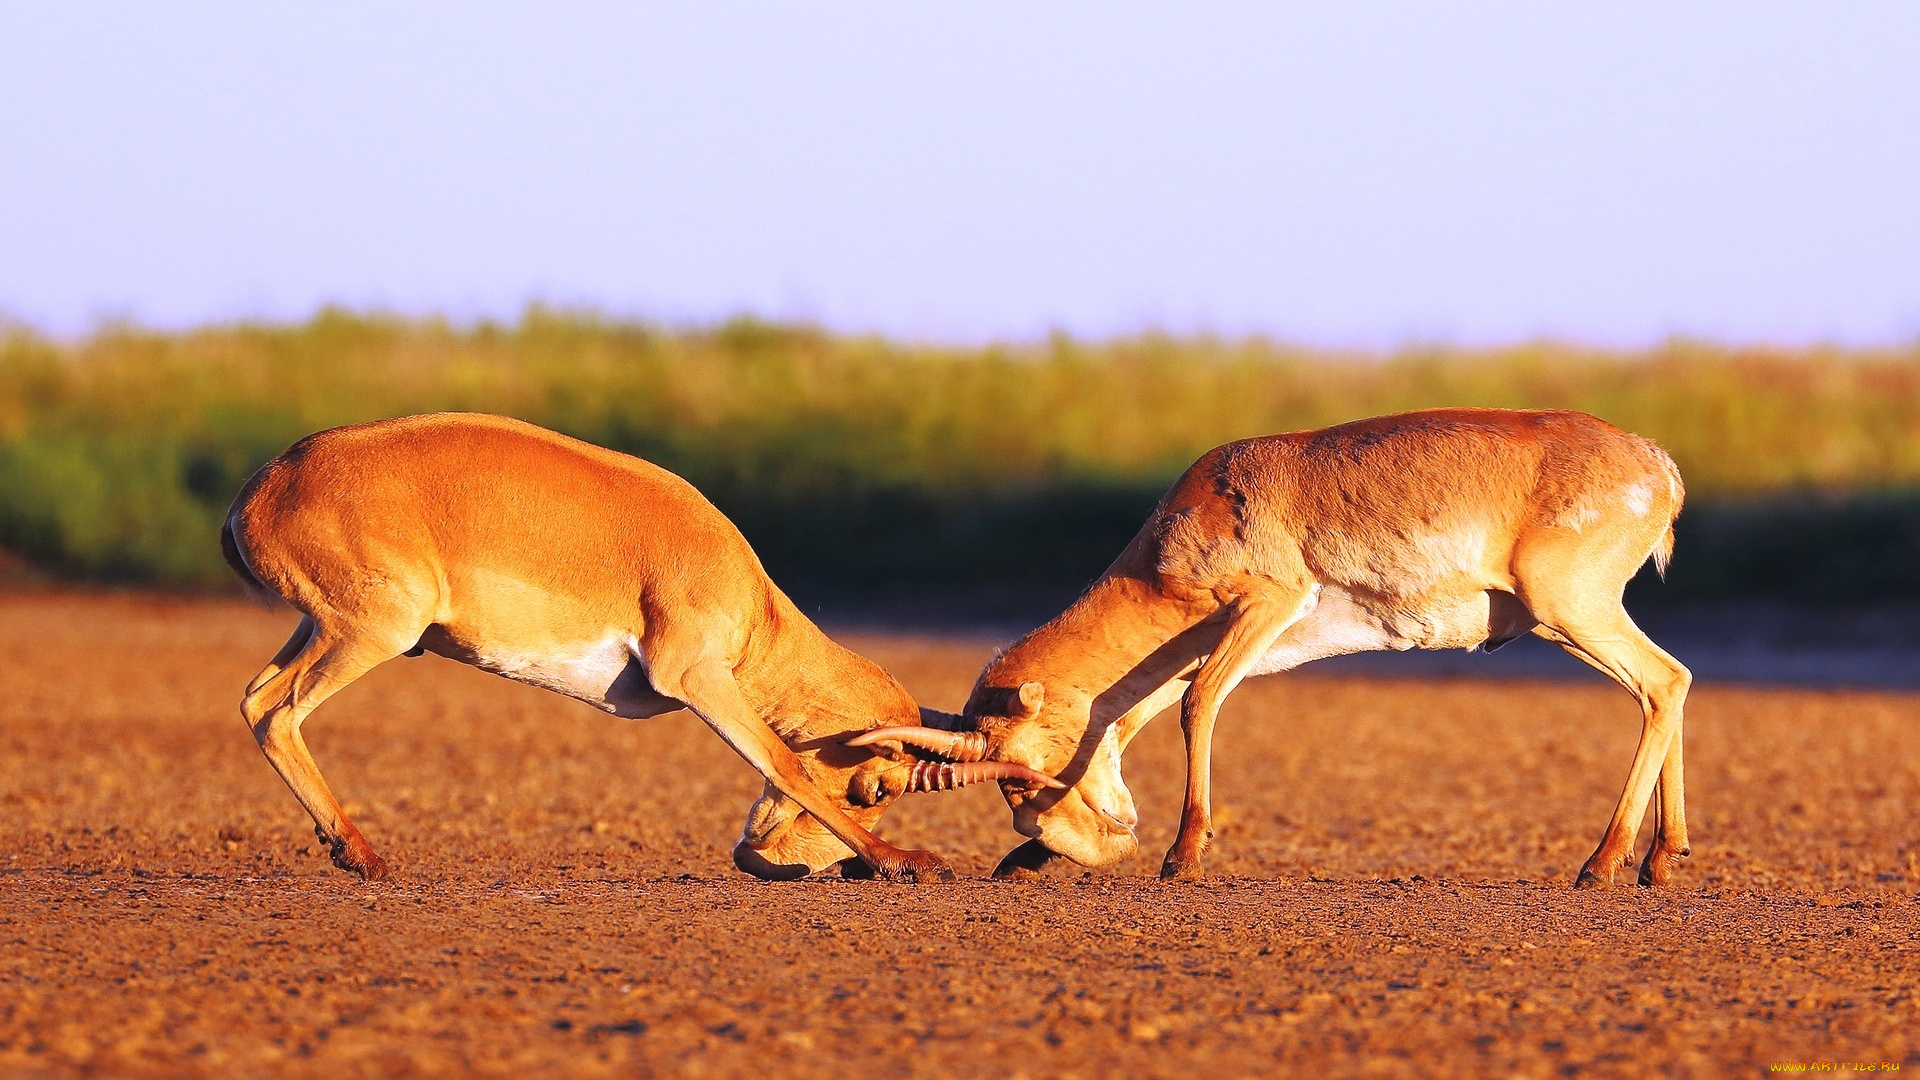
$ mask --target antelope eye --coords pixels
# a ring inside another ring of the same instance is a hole
[[[849,785],[848,798],[853,805],[868,807],[879,805],[891,796],[885,782],[885,770],[861,770],[855,774]]]

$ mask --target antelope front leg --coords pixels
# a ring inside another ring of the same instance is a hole
[[[685,702],[719,735],[777,789],[797,802],[880,876],[897,881],[953,880],[952,870],[932,852],[898,848],[872,835],[823,798],[807,777],[796,754],[749,707],[726,664],[715,661],[701,661],[686,670],[677,680],[664,680],[659,667],[651,673],[658,690]]]
[[[1164,860],[1160,875],[1164,879],[1192,880],[1203,876],[1201,860],[1213,836],[1210,809],[1210,763],[1212,734],[1221,704],[1290,625],[1312,608],[1312,593],[1304,602],[1286,608],[1267,602],[1242,601],[1216,649],[1203,663],[1182,699],[1182,724],[1188,759],[1187,783],[1179,834]]]

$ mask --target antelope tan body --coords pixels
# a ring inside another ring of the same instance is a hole
[[[920,710],[884,670],[831,641],[770,581],[739,531],[687,482],[652,464],[502,417],[443,413],[336,429],[306,438],[257,473],[231,509],[222,541],[242,578],[296,607],[304,616],[289,642],[248,688],[241,710],[267,756],[311,815],[339,865],[377,879],[386,866],[341,809],[306,749],[299,726],[319,703],[378,664],[422,649],[579,699],[620,717],[641,718],[690,707],[767,779],[766,793],[752,808],[734,859],[741,868],[764,877],[797,877],[855,855],[881,874],[906,877],[946,872],[933,855],[894,848],[867,832],[891,799],[909,788],[911,766],[844,743],[876,724],[918,724]]]
[[[1066,612],[1013,645],[982,672],[960,725],[985,736],[986,756],[1056,774],[1073,785],[1067,792],[1008,790],[1017,829],[1033,839],[1009,855],[1000,872],[1018,874],[1059,853],[1093,866],[1133,856],[1137,815],[1119,768],[1126,743],[1155,715],[1179,700],[1190,765],[1181,828],[1162,875],[1196,877],[1210,835],[1210,738],[1220,704],[1240,681],[1330,656],[1381,649],[1494,648],[1529,631],[1552,640],[1623,685],[1642,703],[1645,724],[1626,787],[1600,845],[1581,872],[1582,884],[1604,883],[1617,865],[1632,863],[1634,829],[1658,787],[1653,844],[1641,875],[1644,883],[1663,883],[1687,848],[1682,796],[1681,715],[1690,675],[1636,627],[1620,603],[1625,584],[1650,556],[1664,569],[1683,495],[1678,470],[1656,445],[1582,413],[1452,409],[1410,413],[1228,444],[1206,454],[1185,473],[1114,565]]]

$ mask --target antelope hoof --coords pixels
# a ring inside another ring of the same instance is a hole
[[[1687,851],[1672,851],[1656,846],[1642,862],[1638,878],[1638,884],[1643,887],[1662,887],[1670,884],[1673,874],[1678,868],[1679,861],[1687,856]]]
[[[371,884],[381,882],[387,879],[390,873],[388,865],[385,860],[375,854],[369,853],[366,862],[360,869],[363,882]]]
[[[1170,854],[1163,863],[1160,873],[1161,880],[1194,881],[1203,879],[1204,871],[1199,859],[1177,858]]]
[[[873,868],[860,859],[856,857],[843,860],[837,865],[842,878],[848,880],[872,880],[877,876]]]
[[[928,851],[894,849],[879,856],[878,861],[870,864],[876,875],[889,881],[906,883],[949,882],[956,880],[953,871],[942,859]]]
[[[1161,880],[1195,881],[1203,877],[1202,858],[1209,847],[1214,834],[1211,826],[1199,827],[1183,825],[1181,832],[1165,857],[1160,873]],[[1199,837],[1198,842],[1191,842],[1191,837]]]
[[[994,880],[1013,881],[1036,881],[1042,879],[1041,869],[1059,856],[1036,840],[1028,840],[1008,853],[995,868],[991,875]]]
[[[1622,863],[1617,857],[1602,857],[1597,854],[1588,860],[1579,873],[1575,885],[1576,889],[1594,889],[1609,888],[1613,883],[1613,870]]]
[[[316,836],[328,846],[331,860],[337,868],[359,874],[365,883],[376,883],[389,877],[389,865],[374,852],[364,837],[356,834],[330,838],[316,826]]]
[[[387,863],[362,841],[358,850],[346,840],[339,839],[332,842],[330,852],[333,863],[340,869],[359,874],[365,883],[376,883],[388,878],[390,870]]]

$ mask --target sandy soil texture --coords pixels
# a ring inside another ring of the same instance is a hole
[[[1221,830],[1206,883],[1168,887],[1152,877],[1176,819],[1181,758],[1176,721],[1163,717],[1129,755],[1147,855],[1114,873],[1057,872],[1032,885],[985,881],[993,861],[1016,841],[995,791],[909,796],[884,824],[889,839],[942,851],[962,874],[958,884],[913,887],[833,880],[764,885],[736,874],[726,852],[761,781],[689,716],[631,723],[431,657],[393,662],[327,704],[306,727],[321,765],[397,875],[374,888],[334,871],[238,719],[239,689],[285,636],[292,616],[236,604],[118,596],[0,595],[0,1076],[189,1076],[492,1075],[805,1076],[1758,1075],[1776,1061],[1920,1061],[1920,696],[1696,687],[1686,728],[1694,855],[1675,889],[1573,892],[1569,880],[1597,838],[1628,767],[1639,718],[1629,697],[1609,684],[1392,680],[1296,675],[1254,681],[1231,699],[1220,727],[1215,781]],[[987,650],[975,644],[863,636],[848,642],[885,664],[929,704],[957,707]]]

